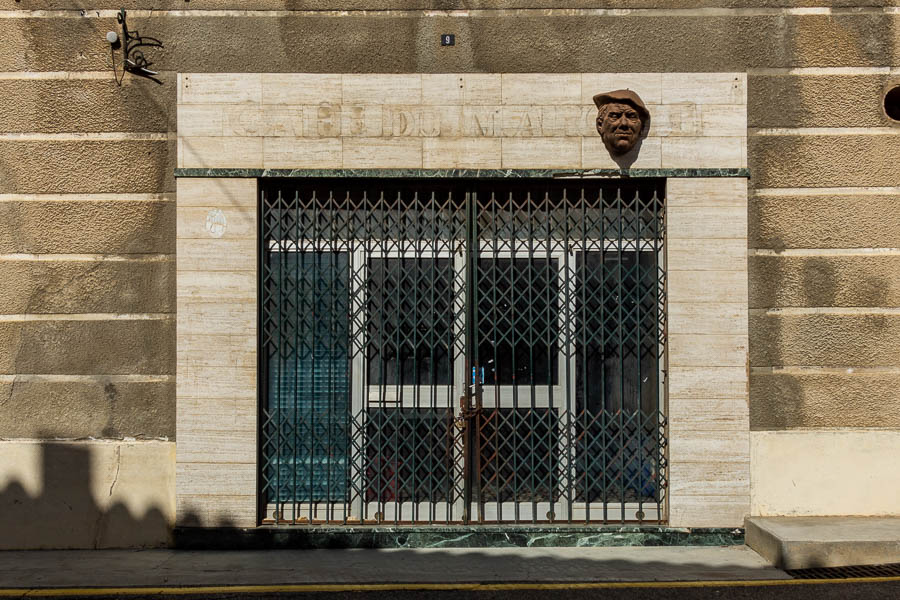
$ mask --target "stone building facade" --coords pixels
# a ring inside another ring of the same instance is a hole
[[[130,27],[162,40],[165,49],[147,51],[163,85],[127,74],[118,86],[106,33],[117,28],[118,3],[0,0],[0,474],[0,548],[147,546],[171,544],[173,527],[255,527],[273,515],[260,496],[261,462],[260,288],[261,194],[272,179],[377,177],[439,175],[446,180],[508,177],[511,171],[539,179],[665,180],[666,346],[661,401],[667,421],[667,494],[657,520],[678,527],[740,527],[748,515],[897,515],[900,477],[892,461],[900,449],[900,216],[900,123],[886,114],[885,93],[900,84],[900,3],[887,1],[566,1],[551,9],[530,0],[467,2],[223,0],[124,2]],[[593,130],[593,94],[619,88],[637,90],[653,116],[636,159],[620,172]],[[454,34],[454,46],[440,45],[444,34]]]

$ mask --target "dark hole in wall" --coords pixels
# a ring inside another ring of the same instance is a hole
[[[900,121],[900,84],[892,88],[885,94],[884,103],[885,114],[894,121]]]

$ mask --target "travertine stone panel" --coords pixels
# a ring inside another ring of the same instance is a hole
[[[232,524],[236,526],[255,526],[256,412],[256,282],[257,226],[256,181],[252,179],[180,179],[178,183],[177,229],[178,240],[177,275],[178,286],[177,357],[177,431],[181,440],[177,446],[178,523],[187,526]],[[223,505],[230,509],[227,520],[221,515]],[[242,474],[252,474],[252,482],[241,478]],[[225,470],[210,465],[225,466]]]
[[[679,328],[679,323],[669,318],[669,366],[700,367],[732,367],[745,366],[747,362],[748,345],[746,335],[690,334],[683,334],[675,333]]]
[[[737,168],[746,167],[746,138],[740,137],[693,137],[672,136],[662,139],[662,168],[691,168],[697,165],[714,168]]]
[[[673,445],[670,450],[669,457],[673,463],[690,462],[698,457],[715,457],[717,461],[746,464],[748,460],[749,434],[748,421],[745,417],[743,420],[735,420],[730,423],[731,427],[725,428],[724,420],[718,422],[723,429],[705,430],[696,428],[701,427],[710,427],[708,420],[702,422],[687,420],[680,420],[670,424],[671,435],[678,439],[678,443]]]
[[[536,167],[551,168],[566,168],[576,164],[581,164],[581,146],[579,138],[503,138],[502,143],[502,167],[511,169]]]
[[[426,138],[423,142],[423,168],[458,168],[493,169],[501,167],[501,140],[492,138]]]
[[[199,74],[185,74],[180,76],[178,91],[178,104],[211,104],[262,103],[262,75],[258,73],[201,73]]]
[[[582,78],[582,105],[593,105],[593,96],[598,93],[612,91],[618,89],[630,89],[636,92],[646,104],[662,104],[662,74],[658,73],[583,73]]]
[[[378,74],[343,74],[342,79],[342,103],[350,105],[381,105],[393,103],[404,104],[420,104],[422,97],[422,78],[420,74],[400,74],[387,76]]]
[[[252,368],[256,365],[255,337],[246,335],[234,335],[224,336],[212,333],[181,333],[181,337],[185,340],[184,347],[179,350],[177,354],[178,360],[188,362],[198,367],[236,367],[246,369]]]
[[[667,223],[670,239],[699,241],[698,242],[723,239],[738,240],[746,240],[747,235],[746,204],[744,207],[736,206],[713,207],[707,206],[670,206],[667,211]]]
[[[667,186],[668,339],[668,410],[670,427],[669,474],[671,482],[669,502],[670,525],[678,526],[740,526],[750,509],[749,486],[749,440],[747,240],[747,180],[721,179],[670,179]],[[741,88],[730,89],[728,79],[712,80],[710,94],[744,94]]]
[[[708,397],[699,398],[683,397],[669,411],[670,434],[677,437],[686,432],[690,440],[711,435],[714,431],[722,431],[746,435],[748,429],[746,392],[746,382],[737,394],[738,386],[731,379],[726,383],[727,387],[719,392],[709,390],[704,377],[697,392],[691,392]],[[726,376],[734,377],[726,368],[711,369],[707,368],[703,372],[714,370],[725,371]],[[690,443],[681,446],[677,452],[683,452],[690,447]],[[730,393],[735,396],[742,395],[745,397],[714,397]],[[682,458],[689,459],[692,455],[686,454]],[[746,452],[744,447],[744,458],[746,458]]]
[[[188,527],[227,527],[252,526],[256,523],[255,508],[256,496],[240,495],[199,495],[177,494],[176,510],[179,517],[179,524]]]
[[[298,165],[303,165],[308,168],[340,168],[342,164],[342,147],[341,140],[337,138],[308,139],[292,137],[266,137],[263,144],[263,159],[264,167],[273,169],[292,168]]]
[[[669,269],[670,273],[677,271],[677,274],[668,280],[668,297],[670,302],[675,303],[681,302],[702,303],[746,303],[748,292],[746,266],[743,271],[713,271],[707,270]],[[671,265],[678,267],[677,262]]]
[[[746,234],[732,238],[709,238],[705,239],[687,238],[674,238],[670,235],[667,241],[667,255],[673,263],[681,266],[686,270],[741,270],[748,264]],[[685,223],[689,229],[697,229],[697,223]],[[669,221],[669,228],[671,233],[678,233]],[[668,212],[670,215],[678,209],[670,208]],[[725,231],[730,228],[723,223]],[[684,212],[683,217],[688,215]]]
[[[422,138],[418,137],[408,138],[348,138],[343,141],[343,168],[421,168],[423,160]]]
[[[261,75],[262,95],[262,103],[266,105],[273,104],[303,105],[338,104],[342,102],[342,74],[300,73],[265,73]]]
[[[190,273],[191,281],[191,286],[177,289],[177,296],[189,299],[250,299],[255,298],[255,288],[257,283],[254,276],[254,272],[250,270],[240,271],[194,271]]]
[[[660,76],[663,95],[663,103],[734,104],[745,105],[747,100],[746,77],[740,74],[726,73],[664,73]]]
[[[244,207],[226,206],[216,209],[220,212],[211,217],[210,208],[202,206],[178,206],[177,211],[177,239],[195,239],[208,240],[212,237],[209,229],[215,225],[215,219],[224,217],[224,231],[218,237],[230,240],[256,238],[256,220],[255,211]]]
[[[670,366],[669,373],[669,396],[687,400],[701,400],[718,398],[741,399],[746,399],[748,388],[748,372],[744,365],[735,367],[688,367]],[[670,406],[670,412],[677,407]],[[678,405],[683,404],[680,400]]]
[[[466,73],[462,74],[422,74],[422,104],[429,105],[500,105],[502,96],[501,87],[501,75],[496,73]]]
[[[748,315],[748,311],[746,303],[737,302],[705,303],[686,301],[675,302],[671,300],[668,305],[668,314],[680,324],[682,333],[718,334],[723,335],[741,334],[745,331]]]
[[[583,137],[582,142],[582,164],[583,168],[614,169],[620,168],[651,169],[658,169],[662,167],[662,152],[661,138],[648,137],[640,141],[639,146],[621,157],[614,159],[607,150],[599,137]]]
[[[519,73],[369,74],[298,74],[184,74],[179,79],[178,131],[180,167],[311,168],[690,168],[738,168],[746,166],[746,76],[732,73],[675,74]],[[641,94],[652,115],[639,148],[630,154],[612,159],[597,133],[593,94],[629,87]],[[503,139],[499,145],[489,138]]]
[[[673,179],[668,182],[666,192],[666,202],[668,209],[686,207],[703,207],[715,209],[727,207],[747,207],[747,180],[735,178],[723,178],[721,179],[701,179],[695,180]]]
[[[581,100],[581,74],[518,73],[502,74],[502,104],[507,105],[525,104],[540,105],[580,104]]]
[[[198,365],[178,372],[176,390],[180,407],[181,398],[185,397],[208,400],[207,404],[211,404],[223,398],[246,400],[252,401],[255,406],[256,396],[256,367]]]
[[[246,242],[242,240],[222,239],[185,239],[177,240],[178,270],[183,271],[221,271],[231,273],[238,271],[246,271],[255,268],[257,257],[240,252],[246,247]]]
[[[217,497],[241,495],[237,491],[248,490],[253,490],[254,495],[245,497],[252,500],[251,506],[244,507],[244,513],[240,515],[243,521],[236,521],[236,526],[252,526],[256,524],[255,512],[256,472],[256,465],[243,463],[189,463],[179,460],[176,469],[176,492],[178,496],[194,496]],[[189,516],[178,513],[178,524]],[[248,518],[252,514],[252,520]]]
[[[256,331],[256,306],[248,302],[235,299],[227,301],[212,300],[204,302],[182,297],[178,299],[178,334],[183,335],[193,335],[252,336]],[[183,274],[178,277],[185,285],[190,285],[190,274]]]
[[[223,168],[240,166],[254,168],[263,168],[263,137],[198,137],[179,139],[178,160],[178,166],[182,168]]]

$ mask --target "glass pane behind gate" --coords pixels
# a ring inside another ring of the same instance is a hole
[[[367,365],[369,384],[388,386],[403,385],[427,386],[451,384],[453,358],[453,283],[452,260],[444,258],[413,257],[406,258],[369,258],[366,283]],[[420,405],[429,406],[431,398],[412,398]]]
[[[658,328],[659,316],[658,268],[657,251],[625,251],[613,250],[578,253],[576,263],[578,276],[575,290],[576,346],[575,493],[578,501],[656,501],[658,488],[657,465],[660,332]]]
[[[559,380],[559,274],[558,261],[541,258],[479,258],[476,277],[478,298],[477,302],[478,344],[477,362],[483,370],[482,383],[487,386],[556,385]]]
[[[271,253],[266,264],[273,283],[271,294],[278,299],[281,336],[279,344],[267,361],[267,403],[264,430],[269,459],[264,474],[269,502],[303,502],[342,501],[347,495],[348,421],[350,407],[348,293],[348,255],[344,253],[290,253]]]

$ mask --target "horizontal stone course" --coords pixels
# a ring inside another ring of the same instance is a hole
[[[900,155],[900,129],[897,135],[776,135],[751,136],[748,141],[748,158],[753,174],[749,184],[755,188],[877,186],[900,186],[900,169],[896,169],[896,157]]]
[[[143,320],[50,320],[0,321],[0,374],[28,373],[33,374],[145,374],[158,375],[175,374],[175,319]]]
[[[21,380],[14,383],[0,383],[0,397],[7,399],[0,407],[0,438],[164,438],[175,440],[175,383],[166,381],[118,381],[99,377],[94,381],[47,381]]]
[[[87,80],[69,79],[37,80],[28,79],[0,80],[0,132],[35,132],[58,133],[85,132],[163,132],[175,130],[176,76],[171,73],[161,74],[162,86],[148,86],[143,82],[127,77],[119,87],[111,78]]]
[[[175,142],[162,140],[124,140],[116,141],[74,140],[0,140],[0,193],[106,193],[117,192],[140,193],[156,193],[174,191]]]
[[[709,460],[693,462],[680,461],[669,466],[669,489],[672,496],[677,496],[679,504],[682,498],[698,496],[714,496],[744,503],[744,510],[748,511],[748,498],[750,491],[750,466],[747,460],[742,462],[718,461],[713,456]],[[671,505],[676,503],[670,498]],[[693,521],[681,521],[685,524]]]
[[[423,21],[420,16],[344,17],[174,17],[163,14],[152,19],[153,35],[178,47],[178,52],[155,52],[154,68],[163,71],[196,72],[384,72],[388,73],[443,72],[616,72],[624,67],[633,72],[691,71],[734,72],[756,67],[880,66],[890,64],[897,49],[896,28],[900,15],[842,14],[839,19],[825,14],[787,15],[667,15],[663,18],[647,18],[639,14],[592,16],[578,15],[459,18],[449,16],[431,17]],[[109,48],[101,33],[116,28],[115,19],[21,19],[10,20],[0,55],[0,71],[35,70],[108,70]],[[463,45],[443,50],[436,41],[439,33],[462,27],[478,51],[462,54]]]
[[[755,248],[780,249],[811,248],[897,248],[900,229],[900,213],[897,209],[898,201],[897,195],[873,192],[849,195],[826,190],[813,194],[801,194],[797,193],[785,195],[752,195],[749,200],[749,246]]]
[[[900,255],[863,254],[854,256],[754,256],[750,258],[750,308],[789,307],[867,307],[900,307]]]
[[[762,314],[750,314],[750,366],[779,366],[870,367],[895,366],[900,364],[900,314],[780,314],[776,313]]]
[[[891,124],[882,111],[882,90],[891,77],[886,74],[847,74],[837,73],[806,75],[797,74],[757,75],[750,73],[748,77],[748,126],[755,128],[796,127],[880,127]]]
[[[0,314],[51,313],[167,313],[175,311],[175,261],[108,261],[86,260],[81,261],[13,260],[0,260]]]
[[[174,198],[146,201],[114,200],[95,200],[89,196],[75,200],[52,200],[0,201],[0,254],[17,253],[36,254],[174,254],[175,246],[172,230],[175,225],[175,207]]]
[[[713,334],[679,334],[669,334],[668,339],[669,367],[740,367],[746,365],[748,348],[746,334],[717,335]]]
[[[847,369],[842,372],[755,372],[750,375],[750,425],[752,430],[776,430],[798,428],[871,427],[900,428],[900,374],[891,372],[883,373]]]

